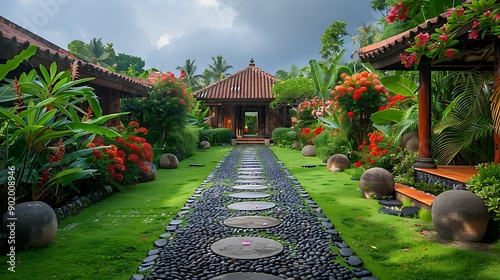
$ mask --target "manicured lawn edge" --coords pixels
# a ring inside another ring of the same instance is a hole
[[[359,182],[351,180],[351,176],[346,173],[332,173],[324,166],[319,158],[302,156],[301,151],[273,146],[271,148],[277,157],[285,165],[331,221],[342,237],[363,261],[366,268],[370,270],[381,279],[499,279],[500,271],[500,241],[493,244],[486,252],[449,245],[431,241],[437,237],[433,229],[432,223],[419,219],[398,217],[379,213],[380,206],[377,201],[362,198],[358,188]],[[317,168],[302,168],[303,164],[316,164]],[[487,246],[477,246],[483,248]]]
[[[153,243],[158,237],[188,199],[212,171],[222,158],[232,147],[228,146],[217,146],[206,150],[198,150],[193,157],[181,161],[177,169],[159,170],[155,181],[127,187],[125,191],[118,193],[84,210],[80,214],[60,220],[58,233],[50,246],[20,252],[16,254],[16,273],[7,271],[7,255],[0,256],[0,279],[129,279],[137,270],[148,250],[154,249]],[[188,164],[204,164],[204,167],[193,167]]]

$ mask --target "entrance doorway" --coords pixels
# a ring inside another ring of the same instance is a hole
[[[244,136],[257,136],[260,134],[259,119],[258,112],[257,108],[245,108],[244,119]]]

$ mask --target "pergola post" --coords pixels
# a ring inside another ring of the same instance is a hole
[[[432,157],[432,136],[431,131],[432,127],[431,108],[431,64],[424,64],[419,66],[419,79],[418,102],[418,124],[419,146],[419,156],[414,165],[415,168],[437,168]]]

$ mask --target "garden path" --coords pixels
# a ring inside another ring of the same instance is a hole
[[[275,157],[269,148],[261,146],[237,146],[227,154],[180,210],[175,220],[171,220],[164,231],[154,243],[155,248],[148,251],[136,274],[130,279],[257,279],[262,280],[271,279],[376,279],[369,270],[363,268],[363,262],[348,246],[330,221],[293,176]],[[337,263],[338,258],[343,258],[347,266]]]

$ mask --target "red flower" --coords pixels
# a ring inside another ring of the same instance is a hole
[[[117,143],[122,144],[126,143],[125,142],[125,140],[121,137],[120,137],[116,139]]]
[[[448,41],[448,35],[444,34],[442,34],[438,37],[441,41],[446,42]]]
[[[146,135],[148,133],[148,129],[144,128],[145,127],[140,127],[139,130],[139,132]]]
[[[429,41],[430,35],[427,33],[421,33],[414,37],[416,37],[416,41],[417,47],[420,47],[424,45]]]
[[[139,125],[136,121],[132,121],[130,122],[129,122],[128,126],[131,127],[139,127]]]
[[[347,115],[349,118],[353,118],[354,116],[354,112],[351,111],[347,113]]]
[[[135,154],[131,154],[128,156],[128,160],[135,161],[139,160],[139,157]]]
[[[357,161],[359,162],[354,163],[354,166],[357,168],[361,167],[361,162]]]
[[[452,49],[450,48],[445,51],[445,56],[448,57],[453,57],[455,53],[456,52]]]
[[[354,95],[353,93],[353,98],[354,100],[358,100],[361,99],[361,95],[359,93],[355,93]]]

